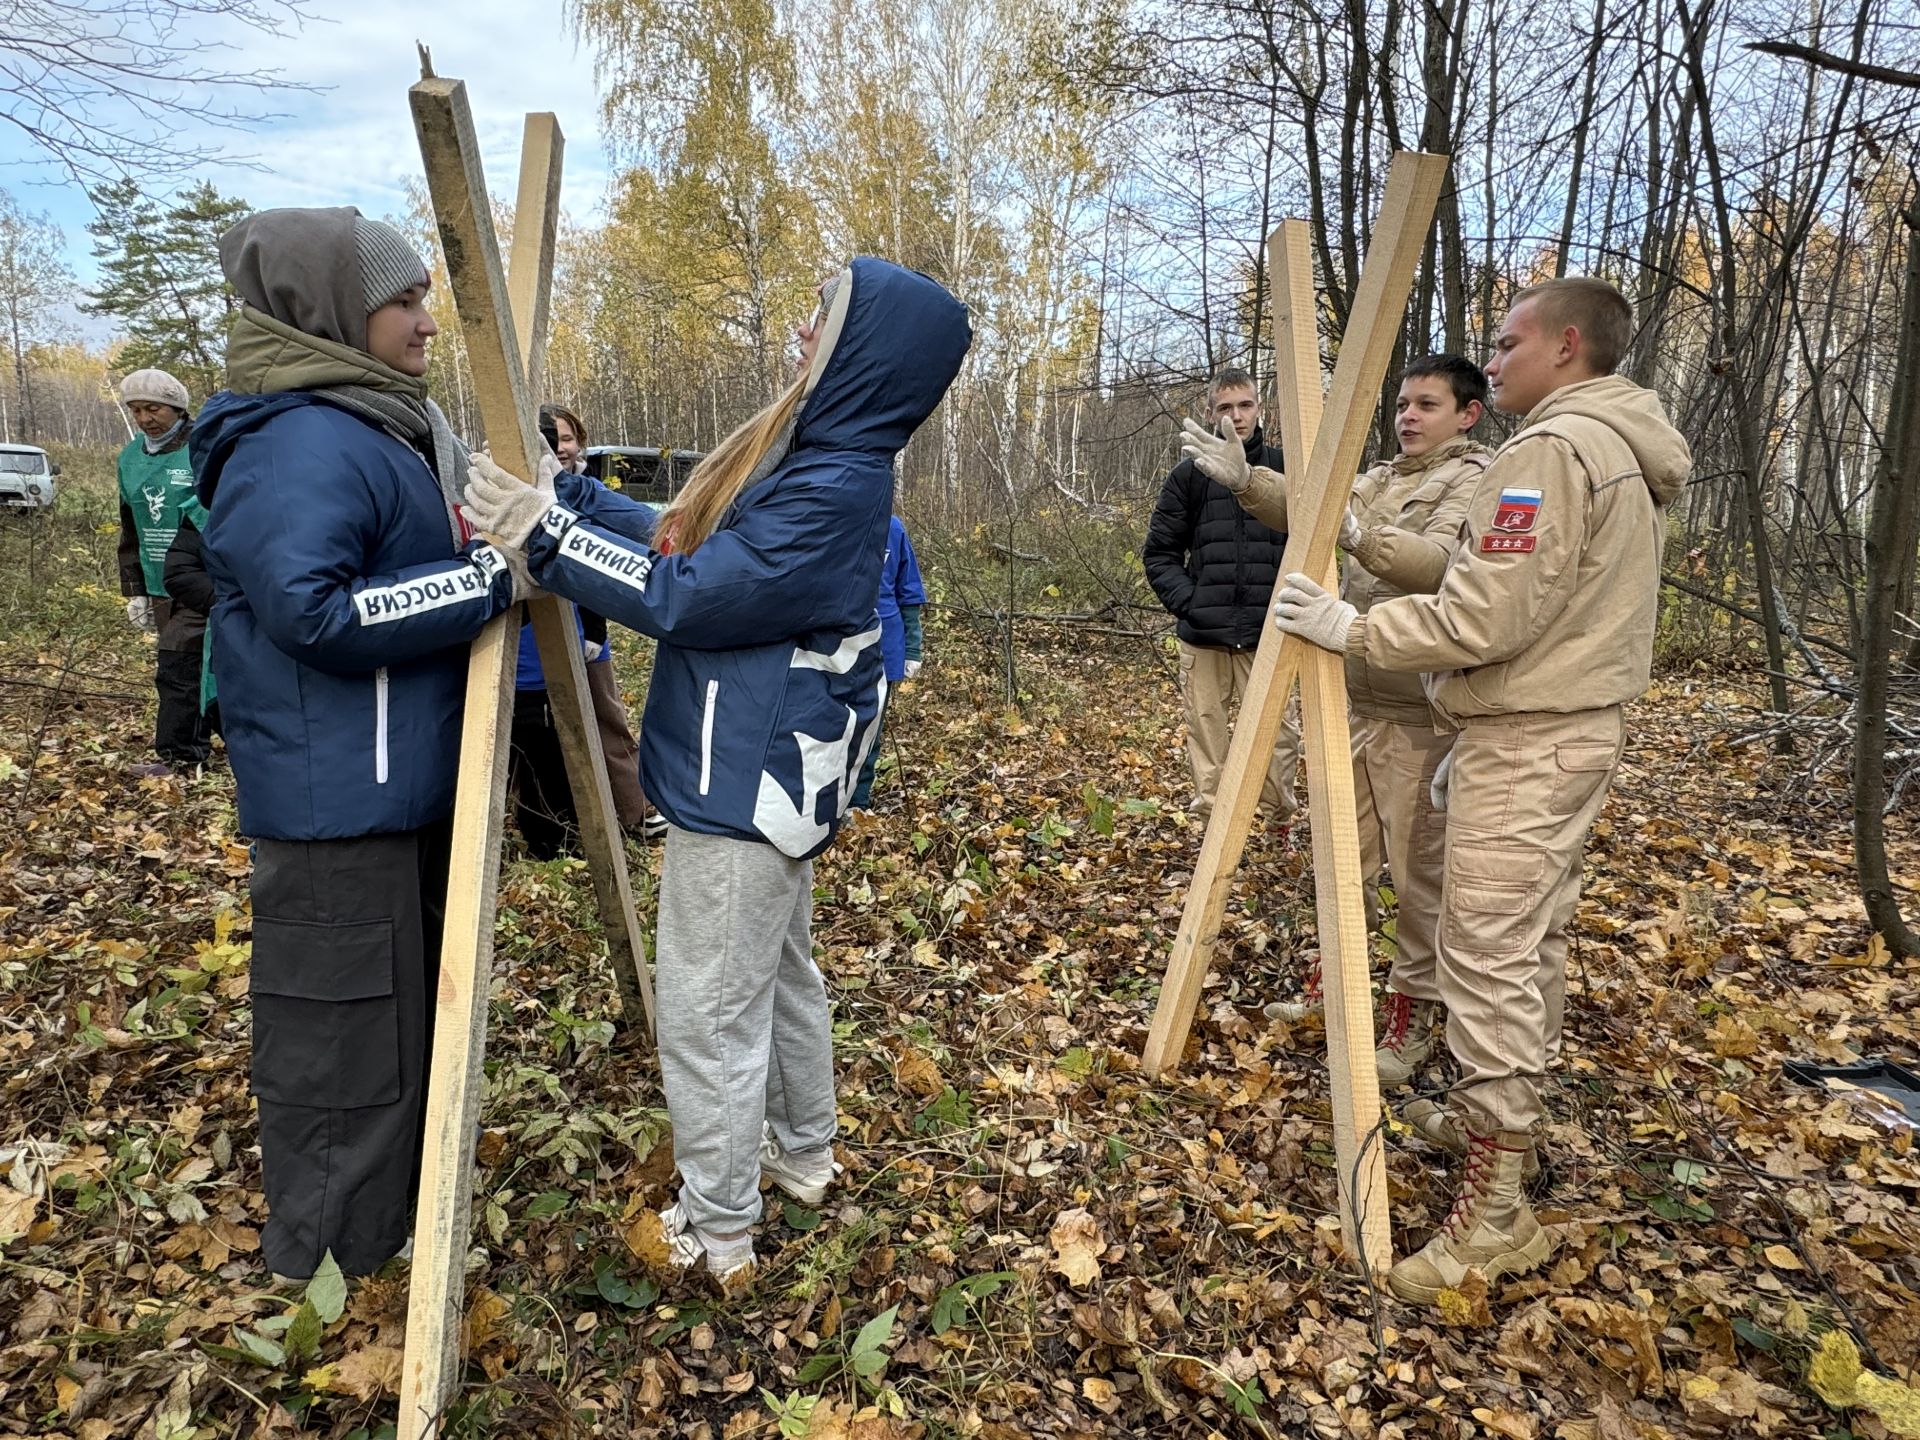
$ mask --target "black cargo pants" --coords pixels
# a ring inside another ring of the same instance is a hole
[[[258,1103],[265,1191],[270,1211],[261,1244],[271,1271],[289,1277],[309,1277],[329,1250],[346,1275],[369,1274],[403,1247],[412,1229],[448,868],[450,821],[410,832],[330,841],[259,841],[251,885],[254,919],[251,983],[253,1014],[252,1088]]]

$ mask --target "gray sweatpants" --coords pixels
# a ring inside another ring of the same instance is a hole
[[[698,1227],[721,1234],[745,1229],[761,1217],[760,1150],[765,1120],[788,1153],[816,1152],[831,1145],[836,1127],[829,1006],[822,978],[811,957],[812,865],[788,858],[769,845],[675,829],[666,836],[661,880],[655,980],[659,1053],[686,1213]]]

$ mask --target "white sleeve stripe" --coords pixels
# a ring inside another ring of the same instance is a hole
[[[368,587],[354,594],[354,604],[363,627],[391,622],[445,607],[475,601],[484,602],[490,597],[492,578],[499,570],[490,570],[480,557],[493,547],[476,552],[474,559],[442,571],[386,586]],[[495,551],[492,558],[501,569],[505,562]]]
[[[559,557],[578,563],[643,594],[656,558],[651,551],[637,551],[599,538],[588,528],[575,525],[569,529],[559,547]]]

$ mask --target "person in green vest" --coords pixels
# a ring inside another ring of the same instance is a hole
[[[206,615],[173,603],[164,586],[165,557],[179,527],[183,507],[194,498],[194,477],[187,448],[191,421],[188,391],[176,377],[151,367],[130,373],[120,384],[120,398],[138,431],[118,456],[121,531],[118,555],[121,586],[130,623],[157,638],[155,748],[159,758],[135,768],[140,775],[160,775],[200,765],[209,755],[209,736],[199,701]]]

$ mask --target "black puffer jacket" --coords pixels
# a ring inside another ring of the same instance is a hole
[[[174,538],[170,544],[163,563],[163,585],[172,604],[158,641],[158,649],[199,651],[214,601],[213,583],[206,569],[201,534],[188,514],[183,514]],[[189,506],[195,513],[199,513],[197,506]]]
[[[1227,488],[1201,474],[1190,459],[1183,459],[1167,476],[1149,526],[1143,553],[1144,568],[1156,595],[1177,620],[1177,635],[1191,645],[1234,650],[1254,649],[1265,623],[1287,538],[1247,513]],[[1259,428],[1243,443],[1250,465],[1283,470],[1281,449],[1266,444]]]

